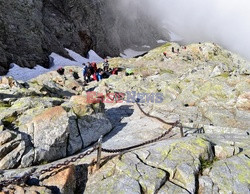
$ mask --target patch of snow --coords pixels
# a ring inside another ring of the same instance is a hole
[[[54,65],[49,69],[52,70],[59,68],[57,67],[70,66],[77,66],[81,65],[81,63],[76,61],[73,61],[64,57],[61,56],[55,53],[51,53],[50,57],[54,59],[53,63]]]
[[[98,55],[92,50],[91,49],[88,53],[88,57],[89,55],[88,59],[91,63],[91,61],[94,62],[99,63],[104,61],[103,58],[102,58]]]
[[[27,68],[23,68],[19,66],[16,64],[11,64],[12,68],[11,68],[6,76],[10,76],[17,80],[19,80],[26,81],[38,76],[41,74],[48,72],[48,69],[47,69],[43,67],[38,65],[36,66],[32,69]]]
[[[89,62],[94,62],[98,63],[103,62],[103,59],[99,56],[92,50],[91,49],[88,53],[88,58],[85,58],[79,54],[69,49],[65,48],[69,55],[77,62],[81,64]]]
[[[53,63],[49,69],[47,69],[39,65],[36,66],[32,69],[27,68],[23,68],[13,63],[6,76],[10,76],[17,80],[27,81],[40,75],[51,71],[56,70],[60,67],[69,66],[77,66],[82,67],[82,63],[92,62],[96,62],[98,63],[103,61],[103,59],[96,54],[93,50],[90,50],[88,54],[89,58],[88,59],[83,57],[77,53],[71,50],[67,49],[66,49],[69,54],[75,61],[70,60],[55,53],[51,53],[50,58],[53,58]]]
[[[157,43],[160,44],[166,43],[168,41],[162,40],[157,40]]]
[[[129,48],[129,49],[124,50],[122,54],[121,52],[120,55],[122,58],[130,58],[144,54],[144,53],[148,51],[136,51],[132,49]]]

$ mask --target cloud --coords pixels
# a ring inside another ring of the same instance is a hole
[[[183,38],[185,43],[209,41],[217,43],[232,51],[240,54],[250,60],[250,0],[180,0],[138,0],[134,1],[130,0],[116,0],[119,10],[128,17],[133,19],[141,11],[154,19],[153,21],[159,25],[179,35]]]

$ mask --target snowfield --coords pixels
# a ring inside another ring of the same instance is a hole
[[[88,58],[85,58],[73,51],[65,48],[68,53],[74,60],[74,61],[71,60],[63,57],[55,53],[51,53],[50,58],[52,58],[53,62],[53,63],[49,69],[47,69],[39,65],[36,66],[32,69],[19,67],[17,64],[11,64],[11,69],[10,67],[9,71],[6,76],[10,76],[17,80],[27,81],[40,75],[46,73],[50,71],[56,70],[60,67],[69,66],[77,66],[82,67],[82,64],[85,63],[90,62],[94,62],[98,63],[103,62],[103,59],[99,56],[92,50],[91,49],[88,53]]]

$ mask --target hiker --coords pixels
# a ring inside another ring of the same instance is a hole
[[[179,47],[177,50],[178,55],[180,52]]]
[[[91,80],[92,70],[90,62],[86,63],[88,64],[83,63],[84,69],[83,67],[83,71],[84,81],[86,81],[88,84]]]
[[[60,75],[64,75],[64,73],[65,69],[61,67],[57,69],[58,74]]]
[[[97,65],[94,61],[93,63],[92,61],[91,66],[95,74],[97,71]]]
[[[108,72],[109,68],[109,65],[107,57],[104,61],[103,66],[103,70],[107,72]]]
[[[98,81],[101,81],[102,79],[103,72],[101,68],[99,71],[98,69],[97,77]]]
[[[163,54],[166,58],[167,59],[172,59],[171,56],[168,55],[167,52],[164,52]],[[164,62],[164,59],[163,60]]]
[[[86,80],[87,70],[87,66],[84,62],[82,65],[83,65],[83,73],[84,81],[88,81]]]
[[[175,53],[175,49],[176,48],[172,47],[172,53]]]
[[[88,84],[91,80],[91,74],[92,76],[91,71],[91,66],[90,66],[88,67],[87,68],[86,75],[87,79],[86,81]]]
[[[93,79],[94,81],[98,81],[98,78],[97,73],[96,71],[93,75]]]

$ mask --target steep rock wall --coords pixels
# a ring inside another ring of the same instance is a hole
[[[15,63],[23,67],[27,67],[31,68],[38,64],[45,67],[49,67],[48,55],[54,52],[66,57],[69,57],[64,49],[65,47],[73,50],[85,56],[89,49],[94,49],[100,56],[114,56],[119,54],[121,50],[133,44],[140,44],[147,43],[151,45],[155,43],[156,39],[164,36],[157,32],[157,27],[152,23],[148,24],[149,18],[142,14],[134,20],[128,19],[121,14],[119,14],[113,5],[115,0],[22,0],[18,1],[14,0],[7,0],[9,1],[0,0],[0,74],[5,74],[9,68],[9,63]]]

